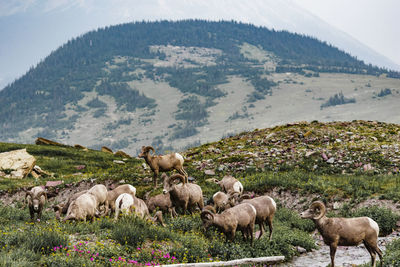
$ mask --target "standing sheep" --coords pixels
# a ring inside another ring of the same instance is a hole
[[[136,188],[133,186],[129,184],[124,184],[116,187],[115,189],[108,191],[107,195],[107,199],[109,207],[109,209],[111,212],[111,213],[115,211],[115,202],[119,195],[123,194],[121,193],[126,193],[131,194],[134,198],[136,194]]]
[[[106,206],[105,207],[105,212],[103,215],[103,216],[107,214],[108,212],[108,205],[109,207],[107,196],[108,195],[107,188],[102,184],[97,184],[88,190],[87,194],[91,194],[95,197],[96,201],[96,209],[99,210],[99,207],[102,205]]]
[[[26,192],[26,201],[27,199],[30,214],[31,220],[34,221],[34,214],[37,213],[37,219],[40,221],[42,213],[43,207],[44,206],[47,199],[47,196],[45,190],[40,186],[36,186],[31,189],[31,190]]]
[[[220,181],[216,179],[213,181],[221,187],[221,191],[227,193],[239,193],[240,196],[243,192],[243,186],[240,181],[239,181],[235,178],[233,176],[227,175],[229,176],[224,176],[222,180]]]
[[[165,175],[163,187],[163,193],[165,194],[169,193],[171,201],[174,207],[181,207],[183,210],[184,215],[188,209],[191,215],[192,211],[198,206],[202,210],[204,206],[203,197],[201,187],[196,184],[186,183],[186,180],[184,176],[179,174],[175,174],[169,177]],[[179,184],[175,185],[174,182],[177,179],[182,182]]]
[[[140,158],[144,158],[146,162],[150,167],[154,174],[153,179],[154,187],[157,188],[157,180],[160,170],[161,172],[170,171],[174,169],[177,170],[180,174],[184,176],[187,182],[188,175],[183,167],[184,161],[183,156],[178,153],[173,153],[165,155],[151,155],[150,153],[151,149],[154,153],[155,152],[154,148],[150,146],[143,146],[140,154],[139,155]]]
[[[58,205],[53,206],[53,208],[56,214],[56,219],[59,220],[61,219],[61,215],[63,215],[67,214],[68,209],[71,203],[83,194],[87,193],[87,190],[83,190],[74,194],[64,203],[62,203]]]
[[[312,219],[321,235],[323,237],[324,243],[330,247],[331,267],[334,267],[334,259],[337,247],[338,246],[356,246],[362,243],[364,244],[370,254],[372,266],[375,267],[376,253],[378,254],[381,261],[381,267],[383,264],[382,253],[377,244],[379,232],[379,226],[375,221],[368,217],[346,218],[329,218],[325,216],[326,212],[326,208],[323,202],[319,201],[315,201],[311,205],[309,209],[301,213],[301,218],[308,219]]]
[[[86,222],[87,219],[91,219],[93,223],[94,219],[94,218],[98,216],[98,212],[96,208],[98,202],[97,201],[94,195],[93,195],[89,193],[85,193],[80,196],[74,201],[70,204],[67,213],[66,217],[64,218],[64,222],[68,220],[71,220],[82,221]]]
[[[209,210],[203,210],[201,214],[201,218],[203,223],[203,227],[206,229],[211,226],[215,226],[222,232],[226,235],[226,240],[229,240],[233,241],[237,230],[241,231],[245,239],[250,238],[252,244],[253,242],[253,236],[254,226],[256,218],[256,210],[254,206],[248,203],[243,203],[236,206],[226,210],[220,214],[215,214]]]
[[[149,197],[150,192],[146,193],[146,194],[144,199],[150,213],[152,213],[158,208],[164,213],[168,212],[170,214],[171,218],[177,216],[177,214],[173,205],[170,198],[170,194],[168,193],[164,194],[162,193],[155,196]],[[164,172],[163,175],[165,175]]]

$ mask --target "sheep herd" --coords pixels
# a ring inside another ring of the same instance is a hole
[[[163,183],[163,193],[149,198],[150,191],[145,194],[145,200],[136,197],[136,188],[128,184],[123,184],[110,191],[102,184],[98,184],[89,189],[74,194],[64,203],[53,206],[57,219],[61,221],[61,216],[65,216],[63,221],[71,220],[82,221],[90,220],[115,213],[114,220],[118,219],[120,213],[126,214],[133,213],[142,218],[146,218],[165,226],[163,219],[163,212],[173,217],[177,216],[177,210],[186,215],[186,210],[191,214],[197,210],[201,211],[200,217],[202,221],[204,229],[214,226],[224,233],[227,240],[234,241],[236,231],[241,231],[244,239],[253,243],[253,237],[255,224],[259,225],[260,232],[259,239],[269,226],[269,241],[272,237],[273,220],[277,207],[275,201],[270,197],[266,195],[253,198],[243,193],[243,186],[238,180],[231,176],[226,176],[221,180],[214,180],[222,190],[213,194],[213,205],[204,205],[202,190],[200,186],[194,183],[189,183],[187,173],[183,168],[184,158],[178,153],[173,153],[166,155],[151,155],[149,151],[155,151],[152,147],[143,146],[139,157],[144,158],[154,174],[153,178],[154,186],[157,187],[157,179],[160,172],[170,171],[174,169],[180,173],[167,176],[164,172],[161,176]],[[377,244],[379,225],[369,217],[349,218],[329,218],[325,216],[326,206],[320,201],[314,201],[308,209],[300,214],[301,218],[313,220],[324,241],[330,248],[331,266],[334,266],[334,259],[337,246],[356,246],[363,243],[371,256],[372,266],[375,266],[376,253],[382,261],[382,253]],[[41,186],[36,186],[26,193],[26,197],[32,221],[36,212],[38,220],[40,220],[43,207],[47,199],[45,190]],[[154,212],[154,217],[150,216]]]

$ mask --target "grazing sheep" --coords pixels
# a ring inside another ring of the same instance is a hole
[[[186,183],[186,180],[184,176],[179,174],[175,174],[169,177],[165,175],[163,187],[163,193],[165,194],[169,193],[171,201],[174,207],[181,207],[183,210],[184,215],[188,209],[191,215],[196,206],[202,210],[204,206],[203,197],[201,187],[196,184]],[[181,180],[181,183],[176,185],[174,183],[175,179]]]
[[[378,254],[381,261],[381,267],[383,264],[382,253],[377,244],[377,241],[379,233],[379,226],[375,221],[368,217],[346,218],[329,218],[325,216],[326,212],[326,208],[323,202],[319,201],[315,201],[311,205],[309,209],[300,214],[303,219],[312,219],[323,238],[325,244],[330,246],[331,267],[334,267],[334,259],[337,247],[338,246],[356,246],[362,243],[364,244],[371,256],[371,262],[373,267],[375,267],[376,253]]]
[[[177,216],[177,214],[173,205],[170,198],[170,194],[169,193],[163,194],[159,194],[155,196],[148,198],[148,196],[150,192],[147,192],[145,196],[145,202],[148,208],[150,213],[152,213],[158,208],[164,213],[168,212],[169,213],[171,217],[173,217]]]
[[[222,232],[226,235],[226,241],[230,240],[233,241],[237,230],[241,231],[243,235],[244,239],[248,239],[250,236],[251,244],[253,243],[253,236],[254,226],[256,218],[256,210],[254,206],[248,203],[243,203],[236,206],[226,210],[220,214],[215,214],[208,210],[203,210],[201,214],[201,218],[203,223],[203,227],[206,229],[211,226],[215,226]]]
[[[217,191],[213,196],[214,207],[217,212],[219,213],[235,205],[235,201],[232,195],[224,193],[225,192]]]
[[[249,203],[253,205],[255,207],[257,214],[255,223],[259,225],[260,231],[259,239],[263,235],[264,229],[264,223],[268,224],[269,230],[269,240],[271,240],[273,228],[273,220],[276,210],[276,204],[274,200],[270,197],[265,195],[266,196],[261,196],[251,199],[244,199],[248,196],[246,195],[247,196],[242,196],[241,200],[240,198],[241,203]]]
[[[152,219],[150,216],[149,211],[146,204],[143,200],[136,197],[134,197],[130,194],[126,193],[124,193],[119,196],[115,202],[116,210],[114,219],[117,220],[119,216],[119,213],[122,212],[125,214],[129,214],[133,212],[139,217],[141,218],[148,219],[155,222],[155,221],[159,221],[162,226],[166,226],[165,225],[163,221],[162,212],[156,212],[155,216]]]
[[[214,182],[218,184],[221,188],[221,191],[227,193],[233,193],[235,192],[240,194],[238,195],[241,195],[243,191],[243,186],[240,181],[239,181],[235,178],[232,176],[224,176],[222,180],[220,181],[216,179],[214,179]]]
[[[157,179],[160,172],[170,171],[174,169],[178,171],[182,175],[186,178],[186,184],[188,175],[183,167],[184,160],[183,156],[178,153],[173,153],[165,155],[151,155],[150,153],[151,149],[154,153],[155,152],[154,148],[150,146],[142,146],[141,154],[140,152],[139,157],[144,158],[146,162],[150,167],[154,174],[153,179],[154,187],[157,187]]]
[[[45,190],[40,186],[36,186],[31,189],[31,190],[26,192],[26,199],[28,203],[31,220],[34,221],[34,214],[37,213],[37,219],[40,220],[41,218],[43,207],[44,206],[47,199],[47,196]]]
[[[115,202],[119,195],[123,194],[121,193],[126,193],[131,194],[134,198],[136,194],[136,188],[133,186],[129,184],[124,184],[116,187],[115,189],[108,191],[107,195],[107,199],[110,211],[113,212],[115,211]]]
[[[105,212],[103,215],[103,216],[107,214],[108,212],[108,205],[109,207],[107,196],[108,195],[107,188],[102,184],[98,184],[89,189],[87,193],[92,195],[95,196],[96,202],[96,209],[100,210],[99,209],[100,206],[103,205],[105,206]]]
[[[98,202],[97,202],[96,198],[93,194],[87,193],[80,195],[76,200],[75,200],[71,202],[68,209],[67,214],[63,221],[71,220],[82,221],[86,222],[87,219],[91,219],[93,223],[95,217],[97,217],[99,213],[98,212],[96,208]]]
[[[87,193],[88,190],[83,190],[83,191],[75,193],[68,199],[66,203],[64,203],[57,205],[53,206],[53,208],[56,214],[56,219],[59,220],[61,219],[61,215],[63,215],[67,214],[68,209],[72,201],[76,200],[77,198],[83,194]]]

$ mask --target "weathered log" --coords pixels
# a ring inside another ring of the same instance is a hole
[[[285,261],[285,256],[272,256],[270,257],[246,258],[228,261],[211,262],[195,263],[178,264],[164,265],[163,266],[173,267],[177,266],[186,267],[199,267],[226,266],[235,266],[245,264],[274,264]]]

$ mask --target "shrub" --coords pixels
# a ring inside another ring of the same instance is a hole
[[[393,266],[400,266],[400,239],[396,239],[389,244],[388,245],[384,254],[384,265],[382,265],[386,267]]]
[[[301,218],[298,213],[291,210],[287,208],[282,207],[278,207],[275,217],[275,219],[280,221],[283,224],[291,228],[295,228],[306,232],[311,232],[316,229],[315,228],[315,224],[310,220],[306,220]]]
[[[61,245],[65,247],[68,242],[68,238],[65,234],[49,229],[39,228],[35,228],[34,230],[24,234],[25,241],[24,246],[29,249],[37,253],[48,254],[52,252],[54,247]]]
[[[397,221],[399,220],[400,216],[392,212],[390,209],[377,206],[371,206],[373,207],[368,207],[362,208],[358,210],[354,213],[354,217],[359,217],[366,216],[371,218],[377,222],[379,226],[380,230],[380,235],[383,236],[390,234],[396,226]]]
[[[340,105],[351,103],[355,103],[356,102],[355,98],[345,98],[342,92],[338,93],[340,94],[335,94],[334,96],[330,97],[328,101],[320,106],[321,110],[322,109],[326,107]]]
[[[176,231],[188,232],[193,231],[200,231],[202,227],[202,222],[199,216],[180,216],[176,218],[175,218],[170,221],[170,226],[169,226],[171,230]]]

